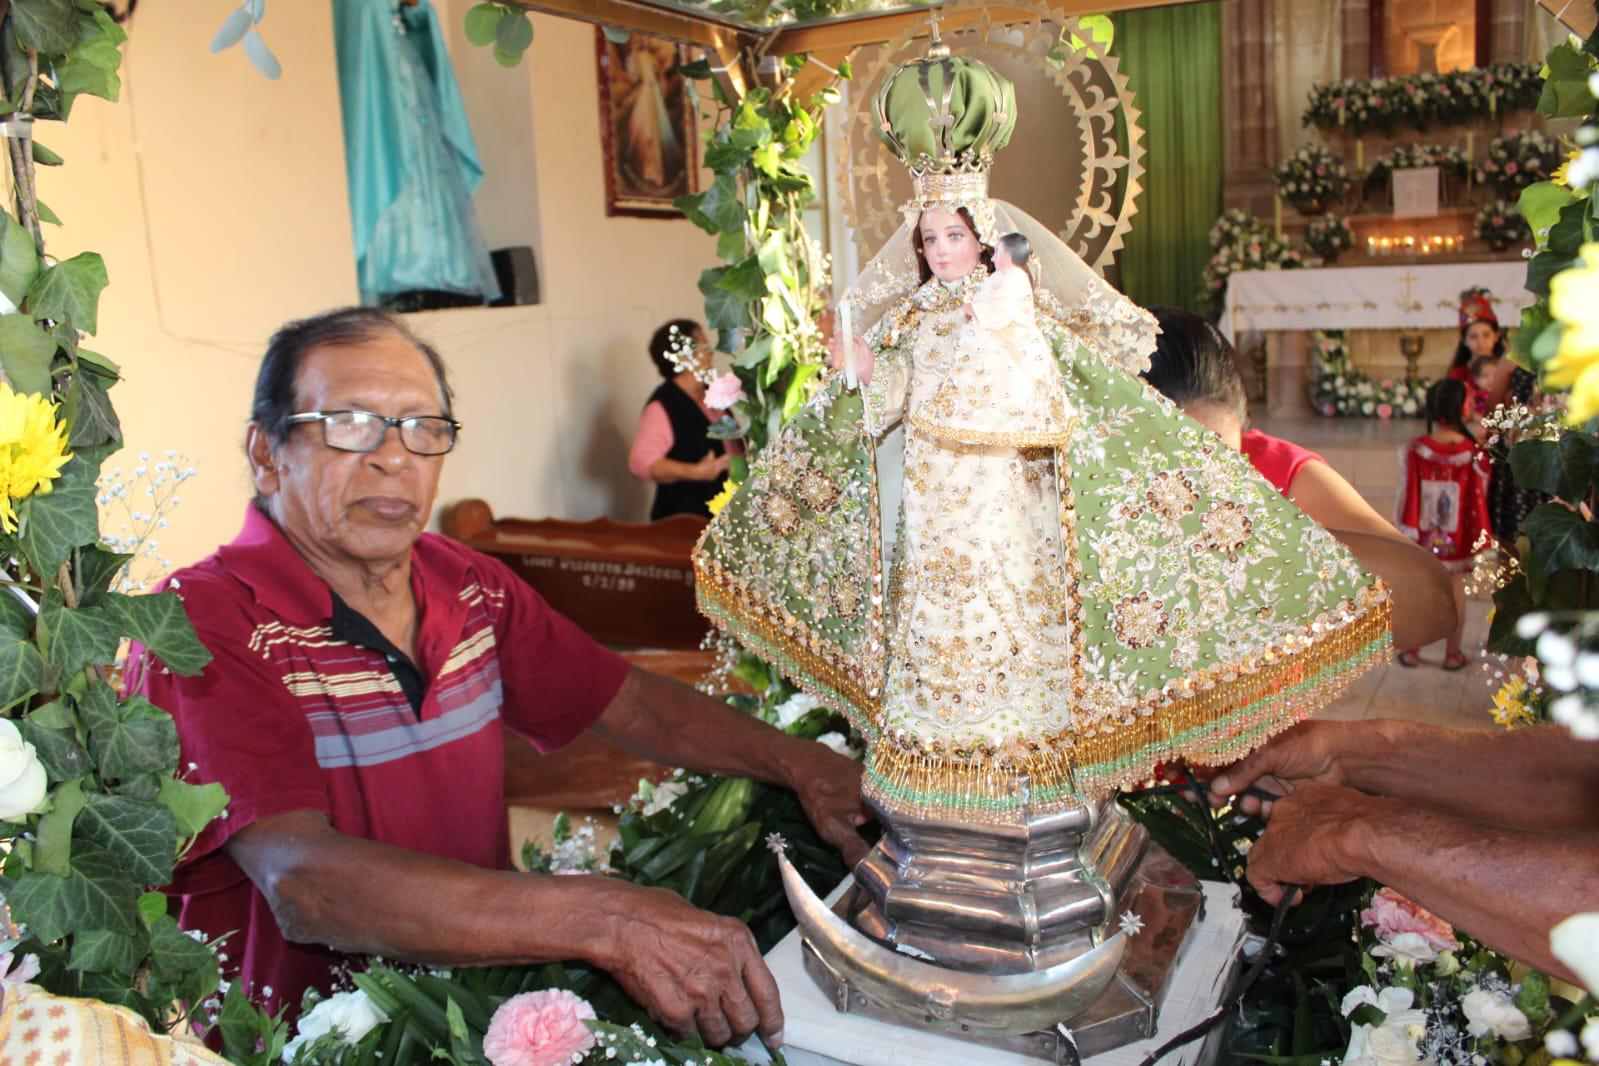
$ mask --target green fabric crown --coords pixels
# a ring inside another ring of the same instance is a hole
[[[903,65],[888,75],[874,98],[880,136],[899,159],[910,167],[940,171],[986,168],[992,154],[1008,143],[1017,118],[1013,84],[981,61],[970,57],[929,57]]]

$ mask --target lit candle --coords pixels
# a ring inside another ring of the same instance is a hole
[[[1275,197],[1274,218],[1274,226],[1277,236],[1281,237],[1283,230],[1282,222],[1283,206],[1282,197],[1279,195]]]
[[[1356,168],[1357,172],[1364,172],[1364,145],[1363,138],[1357,138],[1356,145]]]
[[[1376,239],[1372,237],[1368,237],[1366,240],[1367,252],[1368,257],[1373,256],[1375,252],[1376,243]]]

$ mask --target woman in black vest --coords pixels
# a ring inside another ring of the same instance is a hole
[[[730,459],[724,441],[710,439],[707,431],[715,418],[704,403],[706,388],[694,375],[711,357],[704,330],[693,320],[679,319],[664,324],[654,333],[649,346],[650,357],[664,381],[652,394],[640,417],[629,459],[629,468],[637,478],[655,483],[656,493],[650,516],[653,521],[684,512],[709,517],[707,502],[721,490]]]

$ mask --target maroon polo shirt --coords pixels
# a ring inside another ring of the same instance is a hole
[[[325,947],[286,942],[263,896],[222,849],[230,836],[258,820],[297,809],[322,812],[344,834],[495,869],[509,867],[508,825],[503,795],[503,726],[525,734],[542,752],[561,747],[591,725],[616,694],[629,668],[624,660],[594,643],[500,562],[439,535],[423,534],[412,549],[412,586],[419,606],[418,661],[411,664],[360,616],[338,602],[271,520],[251,505],[236,540],[169,579],[213,660],[198,678],[178,677],[133,649],[126,686],[173,714],[189,781],[220,781],[230,797],[227,813],[204,829],[167,891],[181,899],[180,925],[213,936],[234,931],[226,946],[229,963],[259,996],[270,986],[269,1011],[287,1004],[294,1013],[307,986],[328,987],[331,969],[346,958]]]

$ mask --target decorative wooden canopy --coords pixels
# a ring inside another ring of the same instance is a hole
[[[699,10],[701,0],[509,0],[530,10],[673,39],[703,47],[716,57],[717,74],[730,98],[737,99],[758,79],[761,60],[805,53],[812,60],[796,79],[790,90],[800,95],[827,82],[839,64],[860,47],[879,44],[900,37],[943,5],[936,3],[916,3],[903,0],[857,0],[856,12],[800,22],[747,18]],[[1192,2],[1187,0],[1050,0],[1048,7],[1062,18]],[[1023,22],[1037,18],[1035,5],[988,4],[983,11],[951,12],[941,18],[943,26],[953,32],[985,16],[994,23]]]

